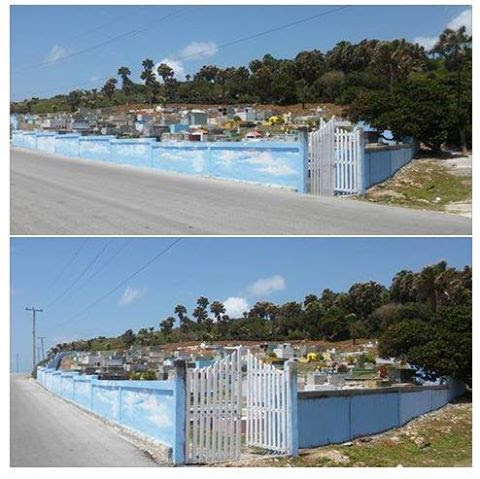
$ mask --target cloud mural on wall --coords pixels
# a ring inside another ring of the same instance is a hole
[[[160,398],[153,395],[150,391],[149,393],[138,391],[128,391],[128,393],[124,392],[122,400],[122,408],[129,414],[141,416],[145,413],[145,418],[157,427],[164,429],[171,427],[173,424],[169,410],[168,404],[170,397],[162,395]]]
[[[191,169],[196,173],[202,173],[206,171],[207,161],[206,157],[207,151],[203,149],[202,150],[190,149],[187,150],[183,149],[165,149],[156,149],[156,153],[154,157],[159,161],[171,162],[172,164],[176,162],[186,163],[187,164],[182,168]]]
[[[275,176],[283,176],[296,175],[297,173],[289,164],[288,158],[282,157],[275,158],[270,151],[258,152],[253,150],[244,162],[254,166],[258,166],[257,170]]]

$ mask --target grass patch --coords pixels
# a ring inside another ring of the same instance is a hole
[[[412,208],[445,211],[447,205],[457,202],[463,202],[471,200],[471,178],[452,174],[446,167],[441,164],[441,160],[415,160],[399,171],[390,179],[371,188],[362,198],[368,201],[384,204],[404,206]]]

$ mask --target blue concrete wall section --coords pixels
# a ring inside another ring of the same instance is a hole
[[[404,388],[400,387],[381,391],[372,390],[313,392],[303,392],[299,394],[298,407],[298,434],[300,447],[312,447],[334,443],[340,443],[360,436],[374,434],[403,425],[413,418],[442,407],[455,397],[464,393],[465,385],[449,379],[446,386],[424,386]]]
[[[328,397],[324,398],[303,400],[299,399],[298,404],[298,410],[299,448],[313,447],[333,443],[340,443],[350,440],[350,418],[349,414],[350,402],[350,397]]]
[[[397,393],[389,393],[385,394],[351,396],[351,409],[350,413],[351,419],[351,438],[372,434],[390,429],[399,425],[399,398]]]
[[[114,138],[113,136],[89,136],[85,137],[81,137],[79,140],[79,155],[81,158],[97,160],[102,161],[111,161],[111,147],[110,140]]]
[[[17,130],[12,132],[12,145],[21,147],[22,146],[24,145],[24,140],[23,133],[21,130]]]
[[[119,398],[120,398],[118,381],[108,381],[93,379],[92,382],[92,411],[99,415],[116,422],[119,422]]]
[[[426,413],[431,410],[431,390],[427,390],[425,391],[400,393],[399,414],[399,420],[401,426],[411,420],[412,418]]]
[[[55,139],[55,153],[58,154],[71,157],[79,157],[80,134],[65,134],[63,135],[57,135]]]
[[[61,372],[59,371],[55,371],[52,373],[51,390],[57,394],[61,395]]]
[[[210,176],[210,150],[203,142],[199,146],[183,143],[174,144],[162,143],[155,143],[152,147],[152,167],[163,170],[194,175]]]
[[[152,167],[152,145],[155,141],[155,139],[146,138],[144,139],[123,140],[121,139],[112,139],[110,143],[111,147],[111,160],[116,163],[127,164],[135,166],[148,167]]]
[[[37,136],[35,132],[24,132],[23,137],[23,147],[31,149],[37,149]]]
[[[92,378],[97,378],[94,376],[85,376],[76,376],[74,379],[74,396],[73,400],[80,405],[90,410],[92,409]]]
[[[441,407],[447,403],[448,401],[448,391],[446,390],[432,390],[431,393],[431,410],[435,410]]]
[[[303,149],[299,143],[283,143],[266,142],[262,143],[211,143],[211,176],[263,184],[291,189],[301,192],[305,191]]]
[[[61,378],[61,395],[67,399],[72,400],[74,399],[74,378],[78,373],[73,372],[71,373],[62,373]]]
[[[174,385],[172,381],[155,381],[155,383],[146,381],[142,381],[133,383],[131,381],[121,387],[121,396],[120,423],[173,448],[175,444],[175,420],[176,416],[175,405]]]
[[[42,133],[38,132],[36,136],[37,136],[37,148],[39,151],[43,151],[51,153],[55,153],[55,141],[56,133]]]
[[[365,163],[365,168],[366,188],[390,178],[396,171],[410,162],[413,156],[413,149],[410,147],[385,147],[381,148],[370,148],[365,151],[364,159]]]

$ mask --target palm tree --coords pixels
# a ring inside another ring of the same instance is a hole
[[[142,63],[143,70],[140,76],[142,80],[144,80],[147,90],[148,100],[151,105],[154,101],[158,92],[159,87],[159,83],[156,79],[154,71],[153,72],[154,64],[151,59],[145,59]]]
[[[133,83],[129,77],[131,74],[131,72],[129,68],[125,66],[123,66],[118,69],[117,74],[121,77],[122,81],[122,89],[125,95],[126,100],[128,105],[130,94],[131,96]]]
[[[456,74],[456,83],[457,109],[459,120],[459,134],[462,151],[465,155],[467,151],[465,128],[466,119],[462,113],[462,77],[465,66],[471,58],[471,48],[472,36],[466,33],[466,28],[463,26],[456,31],[447,28],[440,36],[431,53],[436,53],[445,59],[445,66],[448,71]]]
[[[106,81],[106,82],[102,88],[102,91],[107,98],[111,102],[116,89],[117,80],[115,78],[111,78]]]

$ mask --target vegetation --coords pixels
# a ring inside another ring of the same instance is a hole
[[[416,159],[397,172],[393,177],[380,184],[369,189],[363,198],[369,201],[387,204],[404,206],[414,208],[441,211],[448,211],[450,206],[457,202],[466,203],[470,202],[472,197],[471,178],[470,174],[455,174],[438,159]]]
[[[148,104],[172,102],[206,104],[228,103],[232,104],[251,103],[287,105],[310,102],[325,102],[351,106],[351,117],[366,120],[379,129],[391,129],[395,137],[414,136],[436,151],[445,142],[465,148],[471,144],[471,93],[472,71],[471,39],[463,27],[456,31],[444,30],[432,51],[426,52],[422,46],[402,40],[383,41],[366,39],[354,45],[343,40],[325,54],[318,50],[302,51],[292,59],[278,59],[269,54],[251,61],[248,66],[220,68],[214,65],[205,65],[193,75],[187,74],[184,80],[177,79],[171,67],[165,64],[156,65],[152,59],[143,59],[140,77],[143,83],[138,85],[130,79],[131,71],[127,66],[122,66],[116,71],[121,80],[121,87],[117,88],[117,79],[109,78],[100,90],[77,90],[45,100],[34,98],[11,104],[11,112],[75,111],[79,106],[91,108],[137,103]]]
[[[136,334],[130,329],[117,338],[100,337],[56,345],[51,351],[124,349],[134,345],[159,345],[171,342],[227,340],[267,340],[278,341],[300,339],[339,341],[351,339],[353,343],[359,336],[376,338],[380,336],[379,349],[382,356],[396,356],[422,368],[432,377],[436,374],[452,376],[471,384],[471,305],[472,279],[470,266],[460,270],[450,267],[443,261],[432,266],[427,266],[417,273],[408,270],[400,271],[393,279],[389,289],[373,281],[353,284],[348,292],[335,292],[326,288],[320,295],[308,294],[302,302],[292,301],[279,305],[264,301],[258,302],[240,318],[232,318],[227,315],[224,305],[218,301],[210,301],[205,297],[199,297],[190,319],[186,306],[180,304],[175,307],[174,314],[159,322],[159,330],[152,327],[140,329]],[[362,359],[365,363],[372,360],[366,355]]]

